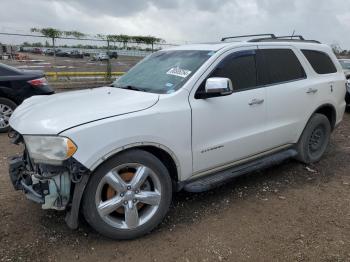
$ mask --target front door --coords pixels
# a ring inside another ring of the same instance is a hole
[[[190,102],[192,110],[192,135],[193,165],[194,173],[198,173],[236,161],[261,152],[267,149],[268,145],[265,142],[266,100],[266,91],[264,87],[259,87],[258,83],[256,65],[256,49],[237,50],[223,57],[222,60],[211,73],[206,77],[225,77],[231,79],[234,91],[231,95],[201,99],[191,98]],[[205,79],[198,89],[197,92],[204,90]]]

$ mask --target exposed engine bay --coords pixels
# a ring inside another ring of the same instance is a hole
[[[35,202],[42,204],[42,209],[48,209],[65,210],[71,199],[71,188],[73,184],[79,182],[79,178],[76,173],[72,173],[70,166],[75,163],[65,163],[65,165],[59,166],[53,166],[40,164],[32,166],[25,152],[23,157],[15,157],[10,160],[10,176],[13,184],[16,190],[23,190],[25,193],[27,198]],[[77,168],[73,168],[74,171]]]
[[[48,209],[65,210],[72,200],[74,185],[79,183],[83,175],[87,170],[86,168],[72,158],[62,162],[60,166],[45,164],[36,164],[31,161],[29,154],[25,148],[22,156],[16,156],[11,158],[9,165],[9,171],[11,180],[13,185],[16,190],[23,190],[28,199],[41,204],[43,209]],[[10,138],[14,144],[22,144],[23,140],[21,135],[15,132]]]

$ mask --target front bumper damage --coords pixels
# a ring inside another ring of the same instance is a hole
[[[26,149],[24,149],[23,156],[13,156],[9,162],[9,175],[15,190],[22,190],[28,199],[37,203],[41,204],[43,209],[67,210],[66,221],[69,227],[74,229],[78,227],[78,218],[81,199],[90,174],[89,170],[73,158],[63,161],[61,165],[57,166],[45,164],[36,164],[32,162]],[[23,143],[21,136],[17,133],[11,139],[13,143],[18,144]]]

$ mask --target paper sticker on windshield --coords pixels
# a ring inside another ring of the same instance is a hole
[[[176,67],[172,68],[165,74],[178,76],[184,78],[185,78],[192,73],[191,72],[191,71],[179,68],[180,67]]]

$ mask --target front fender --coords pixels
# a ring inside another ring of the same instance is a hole
[[[177,109],[164,111],[156,107],[144,111],[123,115],[115,118],[105,119],[69,129],[60,134],[68,137],[72,139],[79,149],[74,155],[75,160],[76,159],[91,171],[92,171],[109,157],[119,152],[129,148],[148,145],[159,147],[169,153],[178,167],[178,176],[179,180],[187,179],[192,173],[191,129],[191,116],[189,110],[182,110],[178,107]]]

